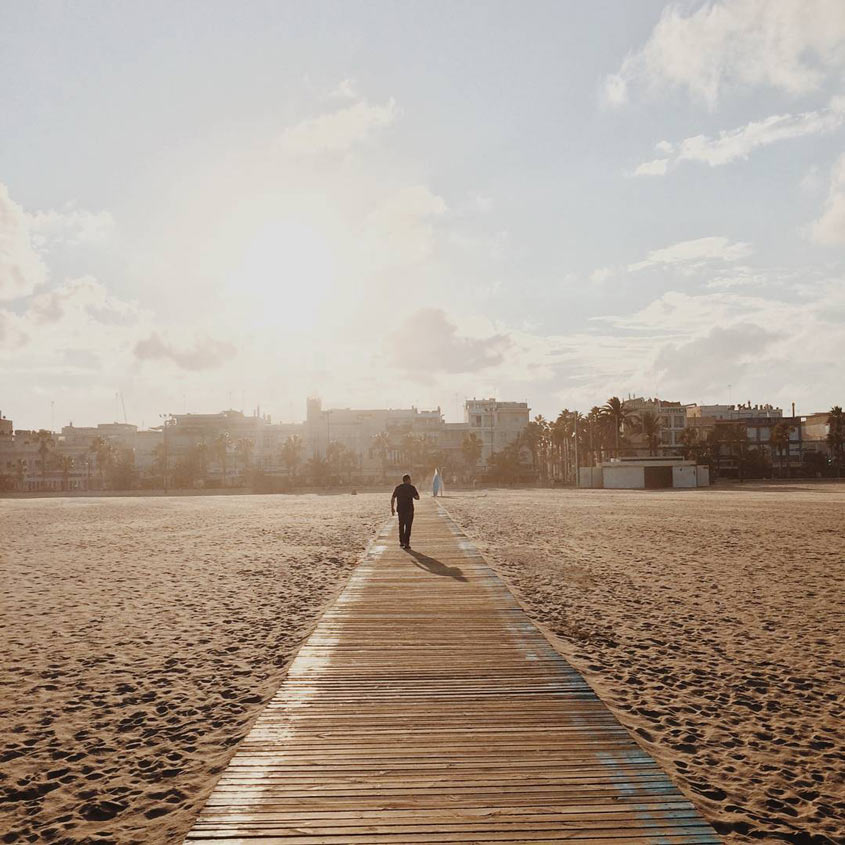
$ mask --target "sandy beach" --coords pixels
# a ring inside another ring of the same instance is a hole
[[[286,663],[323,608],[339,590],[378,525],[387,517],[385,495],[351,496],[251,496],[0,501],[0,580],[4,584],[0,630],[3,644],[0,701],[0,842],[171,844],[180,842],[248,726],[280,683]]]
[[[842,733],[843,675],[843,562],[845,558],[845,485],[686,491],[488,491],[445,498],[444,504],[510,584],[531,616],[557,637],[559,648],[729,843],[751,842],[834,843],[845,839],[845,750]]]
[[[282,680],[285,664],[343,582],[386,513],[386,496],[251,496],[3,501],[0,508],[2,582],[11,586],[0,619],[3,642],[0,779],[3,842],[179,843],[247,728]],[[842,617],[845,487],[826,486],[670,492],[556,491],[490,491],[452,494],[442,501],[511,586],[533,618],[556,637],[556,644],[728,841],[836,842],[845,834],[841,780],[845,765],[841,733]]]

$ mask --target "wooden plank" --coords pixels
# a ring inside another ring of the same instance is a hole
[[[327,610],[289,669],[288,677],[241,744],[185,840],[189,843],[272,843],[322,845],[396,843],[519,843],[566,842],[643,845],[721,841],[646,752],[638,747],[577,672],[555,652],[484,559],[436,503],[426,499],[418,509],[413,535],[423,552],[404,552],[393,542],[394,523],[389,523],[372,543],[337,602]]]

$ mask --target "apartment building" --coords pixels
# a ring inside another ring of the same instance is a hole
[[[60,432],[44,432],[32,430],[14,430],[11,421],[3,419],[8,425],[0,426],[0,475],[6,488],[21,491],[65,491],[97,489],[103,486],[104,481],[95,448],[98,438],[112,445],[112,455],[140,468],[136,451],[138,435],[152,436],[161,441],[161,434],[153,432],[138,432],[136,426],[124,423],[106,423],[92,427],[64,426]]]
[[[481,467],[487,466],[492,453],[501,451],[516,440],[530,421],[530,407],[524,402],[499,401],[493,398],[485,399],[472,398],[465,401],[465,424],[468,432],[474,432],[482,442],[482,454],[479,463]]]
[[[805,452],[804,429],[801,416],[784,416],[782,409],[769,404],[755,404],[749,403],[735,405],[687,405],[687,423],[698,430],[700,439],[706,439],[714,432],[725,431],[725,436],[719,439],[728,440],[727,429],[740,424],[744,430],[747,440],[747,448],[765,456],[766,460],[778,466],[782,463],[786,470],[800,469]],[[725,443],[719,447],[720,472],[729,475],[737,472],[735,448]],[[783,455],[771,443],[772,428],[782,422],[789,427],[789,443]]]
[[[829,421],[830,411],[812,413],[802,419],[802,437],[804,441],[805,450],[814,451],[826,456],[830,455],[830,448],[827,438],[830,428]]]
[[[687,425],[687,408],[679,401],[669,401],[658,398],[633,397],[625,400],[625,405],[638,417],[645,413],[651,413],[657,418],[660,429],[657,453],[663,456],[680,455],[683,447],[682,435]],[[638,431],[636,425],[628,436],[636,455],[648,455],[650,450],[647,437]]]
[[[186,413],[166,416],[161,426],[142,432],[129,423],[105,423],[90,427],[64,426],[60,433],[51,433],[47,447],[37,432],[14,431],[11,421],[0,415],[0,475],[7,490],[72,490],[97,489],[108,485],[94,445],[99,438],[113,445],[113,453],[130,465],[139,484],[160,482],[165,463],[170,483],[200,483],[240,485],[251,470],[287,478],[288,472],[283,459],[283,444],[293,435],[301,439],[301,462],[325,457],[332,443],[343,445],[354,462],[354,474],[365,481],[380,480],[384,473],[409,470],[409,449],[421,449],[428,461],[457,473],[464,467],[463,442],[473,432],[483,444],[478,469],[485,469],[493,451],[499,452],[517,439],[529,421],[529,407],[524,402],[501,402],[493,398],[466,400],[464,423],[446,423],[440,408],[428,410],[415,408],[379,409],[323,408],[320,398],[308,398],[305,419],[302,423],[273,423],[270,417],[230,410],[209,414]]]

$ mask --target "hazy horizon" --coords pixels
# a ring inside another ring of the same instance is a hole
[[[837,0],[723,0],[719,2],[347,3],[99,2],[21,4],[0,0],[0,409],[21,429],[123,420],[122,393],[129,422],[156,425],[160,414],[260,408],[277,420],[302,420],[306,395],[320,394],[325,407],[436,407],[454,422],[468,396],[524,401],[545,417],[633,393],[689,403],[766,402],[807,414],[841,403],[845,300],[845,5]]]

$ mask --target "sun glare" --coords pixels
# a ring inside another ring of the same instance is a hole
[[[335,282],[335,265],[332,247],[324,233],[310,225],[291,219],[270,220],[259,228],[245,247],[240,265],[234,279],[239,295],[247,297],[257,309],[257,313],[292,326],[306,327],[316,319]]]

